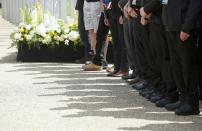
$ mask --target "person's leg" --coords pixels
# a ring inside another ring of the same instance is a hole
[[[101,15],[99,24],[98,29],[96,35],[96,53],[93,59],[92,64],[90,64],[83,66],[83,69],[86,71],[96,71],[101,70],[102,62],[103,58],[102,57],[102,53],[103,45],[105,45],[107,36],[108,36],[109,28],[109,27],[105,25],[104,20],[104,14],[102,13]]]
[[[89,37],[89,32],[85,30],[84,19],[84,14],[83,10],[79,10],[78,13],[78,28],[81,40],[81,44],[82,43],[84,44],[85,56],[87,58],[91,57],[91,47]]]
[[[135,60],[136,60],[136,67],[139,77],[143,79],[146,78],[147,66],[146,58],[145,53],[145,52],[142,41],[140,33],[141,31],[141,27],[139,26],[141,26],[140,22],[137,18],[133,18],[131,22],[132,22],[132,46],[134,47],[135,51],[133,51],[133,55]]]
[[[91,41],[91,47],[93,51],[94,56],[96,53],[96,48],[95,50],[96,46],[96,34],[94,30],[92,29],[93,30],[89,30],[90,37]]]
[[[118,25],[117,29],[118,27],[118,31],[119,35],[118,33],[119,37],[119,43],[120,57],[121,55],[120,59],[121,57],[120,69],[122,73],[127,74],[128,74],[129,68],[129,66],[127,56],[126,44],[125,43],[124,37],[123,24],[120,24],[118,21]]]
[[[156,98],[160,98],[159,95],[162,96],[160,97],[162,98],[157,101],[156,102],[156,106],[161,107],[163,107],[168,104],[175,102],[176,99],[178,98],[176,92],[176,86],[174,86],[174,82],[171,76],[173,76],[172,75],[169,69],[170,69],[168,59],[168,51],[166,39],[166,33],[165,33],[163,25],[156,24],[154,23],[150,23],[149,27],[150,31],[150,44],[152,51],[151,49],[154,58],[156,58],[152,60],[154,60],[153,71],[157,74],[160,79],[156,86],[159,86],[156,88],[155,89],[157,96]],[[176,96],[173,96],[174,95]]]
[[[121,57],[120,52],[119,38],[118,27],[117,29],[118,25],[118,19],[116,19],[114,15],[113,16],[112,12],[109,12],[109,21],[110,29],[112,37],[113,47],[113,54],[114,52],[113,56],[114,60],[113,58],[114,62],[114,72],[111,74],[118,73],[116,72],[120,71],[120,66],[121,62],[120,55]]]
[[[198,54],[199,68],[199,78],[198,81],[199,79],[199,84],[200,98],[202,101],[202,29],[200,29],[199,34],[198,50]]]
[[[99,24],[96,36],[96,53],[94,58],[93,61],[94,64],[99,65],[101,66],[102,64],[102,56],[101,58],[103,46],[104,45],[106,44],[106,39],[108,35],[109,29],[109,27],[105,25],[104,20],[104,14],[102,13],[101,15]],[[106,46],[105,48],[105,49],[107,53]]]
[[[109,40],[107,36],[106,41],[103,48],[104,60],[105,61],[107,62],[107,56],[108,48]]]
[[[189,39],[183,42],[180,39],[180,32],[168,32],[167,36],[169,48],[171,56],[171,63],[175,80],[176,82],[179,93],[181,102],[183,99],[183,103],[184,104],[179,107],[177,107],[175,113],[178,115],[194,115],[199,113],[198,91],[197,88],[197,80],[196,75],[197,77],[196,54],[196,35],[193,31],[193,34],[192,32]]]

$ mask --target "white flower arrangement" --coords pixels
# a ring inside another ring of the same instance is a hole
[[[43,12],[40,4],[37,4],[37,5],[31,8],[26,8],[23,10],[21,10],[22,15],[22,21],[19,25],[17,29],[11,34],[11,37],[13,42],[13,46],[18,46],[21,44],[33,45],[37,45],[39,46],[42,44],[51,45],[56,45],[61,43],[67,45],[67,46],[71,43],[76,44],[80,43],[80,38],[77,29],[73,28],[72,27],[67,25],[63,20],[57,19],[53,16],[46,14],[42,14]],[[42,19],[41,15],[45,17]]]

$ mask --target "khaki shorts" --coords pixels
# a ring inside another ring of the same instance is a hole
[[[88,2],[85,0],[84,5],[84,17],[85,29],[88,30],[92,30],[93,28],[94,32],[97,32],[97,30],[99,23],[100,16],[101,14],[100,4],[99,0],[98,2]]]

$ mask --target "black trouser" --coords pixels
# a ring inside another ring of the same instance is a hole
[[[135,66],[134,53],[133,53],[135,50],[132,43],[133,43],[132,30],[132,23],[131,21],[133,20],[129,20],[126,18],[124,18],[123,26],[124,32],[124,38],[126,46],[126,49],[128,61],[129,65],[132,70],[135,70]]]
[[[110,29],[112,37],[113,45],[114,61],[114,69],[117,71],[128,71],[128,63],[126,51],[126,47],[124,42],[123,27],[124,26],[119,23],[119,18],[115,17],[116,15],[110,11],[109,12],[109,19]]]
[[[133,56],[134,58],[133,59],[137,62],[135,62],[137,74],[138,74],[140,78],[145,79],[147,78],[148,64],[146,60],[145,51],[143,44],[143,39],[146,37],[142,36],[141,29],[142,31],[142,24],[141,26],[140,21],[138,18],[134,18],[131,20],[132,24],[131,26],[132,32],[132,36],[133,36],[131,40],[132,48],[133,46],[135,50],[133,52]]]
[[[160,90],[159,87],[160,76],[158,72],[155,69],[155,65],[154,58],[152,53],[152,49],[150,41],[151,37],[149,31],[149,27],[147,26],[142,26],[139,22],[140,30],[140,36],[139,36],[142,42],[143,48],[144,48],[146,63],[147,63],[146,66],[147,71],[146,73],[146,77],[145,79],[148,83],[149,84],[154,87],[155,87],[156,91],[159,91]]]
[[[108,35],[109,29],[109,27],[105,25],[104,20],[104,15],[102,12],[100,19],[98,28],[96,36],[96,54],[93,60],[93,63],[97,65],[101,65],[100,66],[102,65],[102,61],[103,57],[101,56],[102,54],[103,45],[107,44],[106,43],[106,39]]]
[[[179,91],[180,95],[180,96],[184,98],[185,102],[191,105],[197,106],[198,104],[198,99],[197,80],[197,55],[196,57],[197,50],[196,45],[197,35],[194,31],[190,33],[190,35],[189,39],[183,42],[180,39],[180,32],[167,31],[167,38],[169,50],[171,61],[171,65],[173,70],[174,78],[176,82],[178,91]]]
[[[91,49],[91,45],[89,39],[89,35],[88,31],[85,30],[84,20],[83,16],[84,18],[84,15],[83,10],[78,10],[78,28],[81,40],[81,41],[84,45],[85,51],[85,57],[89,57],[90,53],[91,51],[92,53]]]
[[[157,75],[159,75],[160,78],[161,76],[161,82],[160,80],[161,86],[160,85],[159,88],[160,93],[165,97],[170,97],[168,98],[174,99],[178,98],[177,88],[175,82],[173,78],[172,70],[171,68],[169,54],[168,49],[168,45],[166,39],[166,33],[163,25],[152,23],[149,24],[150,36],[150,45],[154,63],[153,68]]]
[[[200,99],[202,99],[202,29],[199,30],[199,34],[198,49],[198,53],[199,67],[199,87],[200,95]]]

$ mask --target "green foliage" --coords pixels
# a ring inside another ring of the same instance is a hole
[[[43,22],[43,9],[41,4],[39,3],[36,4],[37,14],[37,23],[39,24]]]
[[[33,23],[32,22],[32,14],[31,16],[32,12],[31,8],[25,7],[23,8],[21,8],[20,11],[21,17],[24,22],[24,23],[29,24]]]
[[[70,16],[71,16],[71,1],[69,0],[67,0],[67,15]]]

